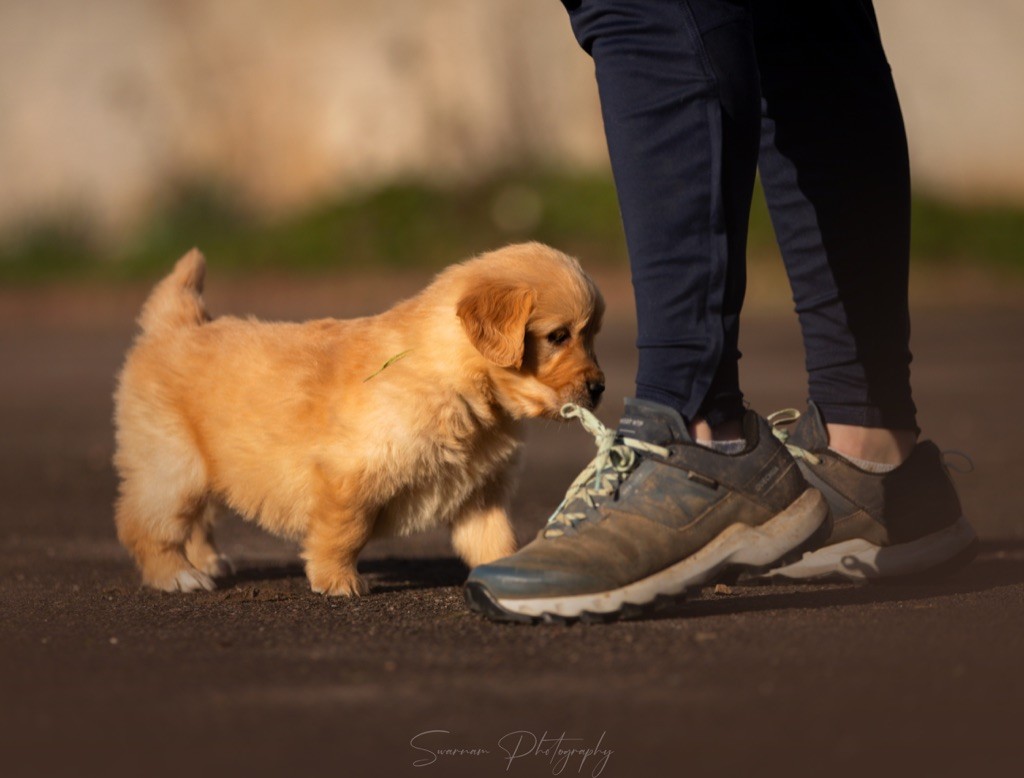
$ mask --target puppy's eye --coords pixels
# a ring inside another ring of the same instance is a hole
[[[569,331],[565,328],[560,328],[548,334],[547,337],[548,342],[554,345],[561,345],[568,341],[570,337]]]

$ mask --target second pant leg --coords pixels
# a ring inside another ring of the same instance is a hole
[[[747,3],[704,0],[584,0],[566,3],[578,41],[594,59],[604,123],[629,252],[637,310],[639,363],[636,396],[674,406],[688,421],[701,416],[714,425],[743,413],[738,377],[738,326],[745,285],[745,251],[750,198],[756,164],[760,113],[757,71]]]
[[[765,110],[760,162],[762,181],[791,284],[805,344],[810,398],[819,406],[828,422],[898,429],[916,429],[915,409],[910,390],[908,287],[910,207],[909,164],[901,112],[869,0],[819,0],[810,4],[787,0],[759,0],[755,6],[755,36]]]

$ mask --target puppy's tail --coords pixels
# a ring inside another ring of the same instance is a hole
[[[177,262],[172,272],[157,285],[143,307],[138,321],[144,334],[196,326],[210,320],[202,296],[205,273],[205,260],[199,249],[193,248]]]

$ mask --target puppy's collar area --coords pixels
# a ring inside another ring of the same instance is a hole
[[[569,403],[563,406],[559,412],[566,419],[578,418],[585,430],[594,436],[598,451],[594,458],[570,486],[563,500],[548,519],[542,535],[546,538],[556,538],[575,531],[577,525],[588,517],[589,509],[596,509],[599,503],[616,494],[622,482],[638,466],[643,454],[651,454],[664,458],[671,456],[669,449],[630,437],[620,437],[616,431],[607,427],[590,411],[578,405]]]

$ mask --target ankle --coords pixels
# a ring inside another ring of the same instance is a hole
[[[829,447],[841,455],[869,462],[893,465],[900,465],[908,458],[917,441],[917,433],[912,430],[894,430],[828,423]]]
[[[718,441],[731,441],[744,439],[742,424],[739,419],[732,419],[714,427],[710,425],[703,419],[698,418],[689,425],[689,432],[693,440],[698,443],[707,444]]]

